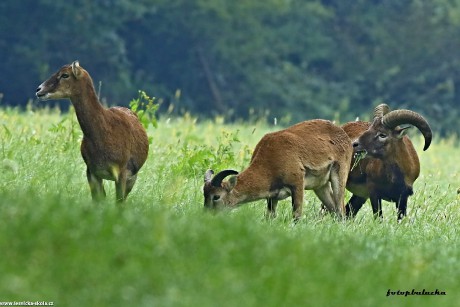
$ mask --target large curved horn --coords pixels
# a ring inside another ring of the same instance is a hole
[[[221,187],[221,184],[224,178],[225,179],[227,176],[232,175],[237,175],[238,173],[237,171],[233,170],[223,170],[215,175],[212,179],[211,182],[212,186],[217,187]]]
[[[394,110],[383,116],[382,120],[382,124],[388,128],[392,129],[399,125],[404,124],[409,124],[414,126],[418,128],[423,135],[425,140],[425,144],[423,150],[427,150],[431,144],[432,136],[432,131],[427,121],[419,114],[415,112],[408,110]]]
[[[214,171],[210,169],[208,170],[207,170],[204,176],[204,181],[205,183],[210,182],[214,173]]]
[[[374,119],[378,117],[382,117],[386,114],[390,112],[390,107],[386,104],[381,104],[377,106],[376,106],[374,110]]]

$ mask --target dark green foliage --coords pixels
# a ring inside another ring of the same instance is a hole
[[[2,61],[0,91],[2,103],[24,105],[33,96],[36,86],[62,65],[77,59],[92,75],[97,87],[102,81],[101,98],[109,104],[127,105],[138,89],[144,89],[162,101],[160,113],[165,111],[181,113],[187,111],[208,116],[223,114],[229,119],[248,118],[252,116],[277,117],[290,123],[318,117],[343,121],[353,120],[356,116],[367,117],[374,104],[384,102],[395,108],[408,108],[420,112],[427,117],[435,130],[443,134],[455,132],[460,123],[458,110],[460,75],[460,41],[455,38],[460,36],[460,6],[456,1],[444,0],[401,1],[397,0],[379,1],[300,0],[234,1],[163,0],[77,1],[23,0],[0,2],[0,57]]]

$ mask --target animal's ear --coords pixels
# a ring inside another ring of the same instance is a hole
[[[213,174],[214,176],[214,171],[210,169],[208,170],[207,170],[204,176],[204,182],[206,183],[211,182],[212,178]]]
[[[222,181],[228,176],[233,175],[237,175],[238,173],[237,171],[231,170],[223,170],[214,176],[211,181],[211,185],[215,187],[221,187]]]
[[[396,137],[400,139],[401,138],[405,135],[407,134],[408,129],[412,127],[413,126],[406,126],[404,127],[396,127],[395,130]]]
[[[82,73],[81,68],[79,64],[79,61],[75,61],[71,64],[72,70],[72,72],[76,79],[79,79],[81,77]]]
[[[237,182],[237,176],[231,176],[228,181],[229,185],[228,185],[230,190],[232,190],[236,184]]]

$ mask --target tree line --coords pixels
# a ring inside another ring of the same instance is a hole
[[[385,102],[394,108],[407,108],[424,114],[437,132],[444,134],[457,132],[459,123],[460,52],[460,0],[361,0],[351,1],[329,0],[235,0],[231,1],[211,0],[107,0],[77,1],[23,0],[0,2],[0,57],[2,64],[0,86],[1,104],[24,105],[33,98],[36,86],[64,64],[77,60],[89,71],[101,93],[102,99],[110,104],[126,105],[142,89],[162,102],[160,112],[191,112],[202,117],[223,114],[229,119],[259,117],[276,118],[287,123],[318,117],[344,121],[351,120],[358,116],[368,116],[377,103]]]

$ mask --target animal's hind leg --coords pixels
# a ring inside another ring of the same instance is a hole
[[[128,162],[127,169],[126,182],[126,186],[124,196],[125,200],[131,191],[132,190],[137,179],[137,173],[139,169],[139,168],[132,157]]]
[[[315,193],[322,203],[322,208],[326,207],[327,211],[337,213],[332,195],[332,191],[329,184],[328,183],[314,190]]]
[[[127,178],[126,184],[125,199],[131,191],[137,179],[137,174],[136,174]]]
[[[335,211],[339,217],[344,218],[344,199],[345,189],[348,173],[348,165],[344,165],[334,164],[331,170],[330,181],[331,186],[332,190],[332,196],[334,204]]]
[[[91,172],[88,167],[87,170],[87,179],[89,184],[92,197],[93,201],[98,201],[104,198],[105,198],[106,194],[103,185],[102,179],[98,177],[91,173]]]
[[[118,202],[122,202],[125,200],[127,193],[126,195],[127,181],[127,174],[126,170],[122,170],[119,174],[117,180],[115,181],[116,191],[116,201]]]
[[[293,214],[294,221],[296,221],[300,220],[302,213],[303,198],[304,194],[303,183],[300,183],[290,189],[291,191]]]
[[[278,199],[274,198],[267,198],[267,210],[266,217],[269,218],[275,218],[276,216],[276,210],[278,202]]]
[[[320,215],[323,215],[331,211],[329,209],[322,201],[320,208]],[[332,193],[332,191],[330,187],[330,183],[326,183],[329,185],[330,193]]]

